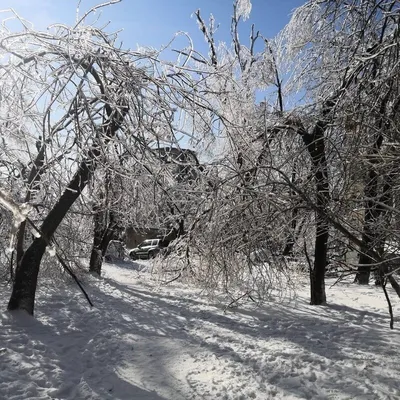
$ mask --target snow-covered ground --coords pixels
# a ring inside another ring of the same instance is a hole
[[[90,310],[75,286],[51,288],[42,286],[38,294],[35,318],[6,312],[0,313],[0,399],[14,400],[31,399],[132,399],[136,400],[231,399],[400,399],[400,302],[393,295],[394,311],[398,318],[394,330],[390,330],[386,303],[378,288],[339,284],[327,290],[330,305],[323,307],[308,306],[308,288],[300,289],[295,301],[270,303],[258,309],[251,304],[227,310],[202,296],[200,290],[176,283],[160,288],[149,273],[139,271],[140,263],[122,263],[118,265],[106,264],[104,280],[88,279],[86,287],[96,305]],[[4,310],[10,292],[3,289],[1,299]]]

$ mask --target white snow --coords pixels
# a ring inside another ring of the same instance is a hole
[[[35,319],[21,313],[1,312],[0,317],[0,398],[10,400],[33,399],[144,399],[171,399],[400,399],[400,358],[399,301],[392,295],[396,321],[394,330],[390,330],[386,303],[379,289],[372,286],[362,287],[350,284],[339,284],[327,289],[329,305],[325,307],[308,306],[308,289],[305,284],[294,301],[272,302],[258,309],[251,304],[228,310],[202,296],[199,289],[176,283],[160,287],[149,272],[139,271],[141,263],[105,264],[105,279],[86,278],[86,287],[96,306],[90,310],[75,286],[53,287],[42,285],[38,293]],[[9,290],[3,290],[1,296],[4,309],[9,295]]]

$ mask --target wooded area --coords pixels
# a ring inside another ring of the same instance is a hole
[[[356,284],[367,285],[372,277],[385,293],[391,314],[387,283],[400,295],[398,280],[400,252],[400,162],[400,3],[395,0],[309,0],[294,12],[289,24],[274,38],[267,38],[253,26],[247,43],[239,37],[239,26],[251,10],[249,1],[234,0],[230,44],[214,41],[216,22],[197,11],[195,17],[210,49],[206,55],[197,51],[188,36],[186,48],[170,47],[178,57],[175,63],[163,59],[164,49],[125,50],[119,46],[118,36],[81,20],[74,26],[54,25],[46,32],[35,31],[15,13],[21,30],[11,32],[4,23],[0,31],[0,116],[1,226],[0,255],[2,276],[14,287],[7,309],[22,309],[33,315],[38,277],[65,271],[76,278],[84,270],[99,275],[110,240],[122,240],[126,229],[146,230],[157,227],[174,249],[161,260],[166,280],[186,279],[214,291],[228,292],[233,303],[245,299],[263,303],[270,290],[292,284],[293,270],[301,268],[310,278],[310,304],[326,304],[325,274],[333,269],[338,277],[353,275]],[[353,251],[359,255],[356,263],[345,256]]]

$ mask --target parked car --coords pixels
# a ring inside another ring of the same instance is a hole
[[[165,251],[167,244],[161,239],[146,239],[137,247],[130,250],[129,253],[130,258],[134,260],[139,259],[149,259],[153,258],[158,255],[161,251]]]

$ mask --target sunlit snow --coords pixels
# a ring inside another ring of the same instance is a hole
[[[39,291],[35,319],[24,314],[3,312],[0,316],[0,398],[9,400],[32,399],[154,399],[244,399],[398,399],[400,395],[399,372],[400,338],[398,322],[393,330],[389,329],[387,307],[379,289],[373,286],[361,287],[346,283],[327,288],[330,304],[325,307],[308,306],[309,292],[306,284],[299,292],[297,299],[289,302],[271,302],[260,308],[249,304],[227,311],[202,296],[199,289],[176,283],[160,287],[149,272],[143,270],[147,262],[135,263],[105,264],[105,279],[86,278],[85,286],[96,305],[90,310],[75,286],[42,286]],[[2,290],[2,298],[5,305],[9,294],[8,290]],[[398,300],[394,305],[396,316],[400,311]]]

